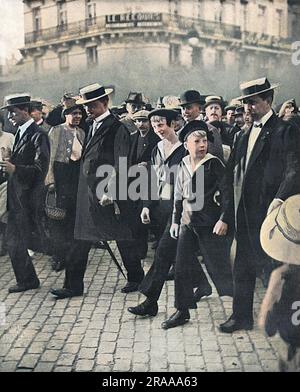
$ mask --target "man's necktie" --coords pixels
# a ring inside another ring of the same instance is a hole
[[[14,151],[16,147],[20,140],[20,128],[19,128],[16,134],[14,144],[13,149]]]

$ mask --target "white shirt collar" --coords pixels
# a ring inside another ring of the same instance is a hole
[[[32,118],[29,120],[18,128],[20,133],[20,138],[21,138],[29,126],[33,123],[34,123],[34,121]]]
[[[273,112],[271,108],[270,111],[263,116],[259,121],[254,121],[254,127],[256,123],[257,124],[262,124],[263,127],[269,119],[270,119],[273,114]]]
[[[108,109],[107,111],[95,119],[94,122],[99,123],[103,121],[104,119],[110,115],[110,111]]]

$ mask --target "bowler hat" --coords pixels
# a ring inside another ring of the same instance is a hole
[[[290,197],[279,206],[272,211],[265,219],[261,227],[260,235],[260,239],[263,250],[272,258],[279,261],[290,264],[295,264],[300,265],[300,195],[299,194]]]
[[[146,104],[147,99],[146,98],[143,94],[144,93],[136,92],[130,92],[127,99],[124,101],[127,103],[139,104],[141,105]]]
[[[12,108],[11,107],[22,105],[26,105],[30,106],[31,104],[31,97],[29,94],[25,93],[17,93],[5,97],[5,106],[1,107],[0,110]]]
[[[179,134],[179,140],[183,143],[187,138],[190,134],[196,131],[205,131],[207,134],[207,136],[209,132],[207,124],[204,121],[200,120],[193,120],[186,124],[181,130]]]
[[[184,106],[195,103],[198,103],[202,105],[205,103],[205,96],[202,96],[199,91],[195,90],[186,90],[180,97],[180,106]]]
[[[254,80],[248,81],[249,82],[244,82],[240,84],[240,87],[242,94],[240,97],[234,99],[239,100],[243,100],[250,97],[272,90],[280,86],[277,84],[271,85],[269,81],[266,77],[265,77]]]
[[[107,96],[113,92],[113,89],[109,88],[105,88],[101,85],[97,83],[90,85],[84,87],[80,89],[80,93],[81,97],[76,102],[76,104],[81,105],[95,101]]]

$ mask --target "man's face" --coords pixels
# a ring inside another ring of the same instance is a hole
[[[66,115],[66,122],[69,126],[74,127],[79,126],[80,122],[82,118],[82,113],[80,109],[75,109],[74,111],[69,114]]]
[[[168,139],[169,136],[173,133],[175,133],[174,128],[167,125],[167,120],[164,118],[159,119],[161,120],[151,120],[151,124],[155,133],[161,138],[159,139]]]
[[[206,115],[207,117],[209,122],[216,121],[221,121],[222,119],[222,109],[220,105],[218,104],[211,104],[206,107]]]
[[[249,111],[254,121],[258,121],[266,114],[270,111],[271,107],[271,106],[269,102],[270,101],[264,100],[258,95],[250,98],[248,98],[244,100],[244,104],[245,112]]]
[[[142,118],[134,120],[135,125],[136,125],[140,132],[145,133],[150,130],[150,123],[148,119],[146,118]]]
[[[294,108],[292,104],[287,104],[285,108],[284,116],[285,114],[285,116],[289,116],[294,112]]]
[[[240,128],[244,126],[245,122],[244,121],[244,115],[241,113],[237,114],[236,114],[235,118],[235,122],[238,127],[240,127]]]
[[[228,110],[226,114],[227,122],[229,125],[233,125],[235,121],[235,117],[234,115],[235,111],[233,110]]]
[[[188,122],[195,120],[201,113],[201,109],[199,104],[197,103],[191,103],[193,104],[189,104],[182,107],[182,115],[185,121]]]
[[[188,136],[187,140],[185,143],[185,147],[188,151],[192,158],[199,158],[201,159],[207,154],[208,142],[206,137],[202,137],[192,134]]]
[[[8,109],[8,118],[11,123],[15,126],[19,126],[25,124],[28,120],[29,115],[27,111],[19,109],[18,107],[12,107]]]
[[[89,119],[94,120],[98,117],[105,113],[107,110],[108,104],[106,101],[102,101],[104,102],[98,100],[86,104],[84,106],[88,116],[89,116]]]
[[[128,113],[129,117],[130,116],[139,111],[143,109],[144,107],[144,105],[143,104],[127,103],[126,105],[126,109]]]
[[[252,125],[253,121],[251,114],[248,110],[247,112],[244,113],[244,120],[245,124],[249,126]]]
[[[34,109],[30,112],[32,113],[30,114],[32,118],[33,118],[36,123],[40,121],[42,119],[43,115],[44,114],[40,111],[36,109]]]

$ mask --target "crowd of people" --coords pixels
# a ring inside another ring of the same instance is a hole
[[[60,104],[44,113],[43,102],[23,93],[7,96],[2,109],[0,143],[1,167],[0,202],[0,224],[1,256],[8,251],[16,278],[16,285],[9,287],[9,294],[38,288],[40,284],[32,259],[35,250],[50,255],[52,268],[57,271],[65,269],[64,287],[50,289],[57,300],[84,295],[84,277],[91,247],[102,247],[110,241],[115,241],[127,274],[127,283],[121,290],[124,294],[139,291],[145,296],[144,301],[127,309],[132,314],[145,317],[157,315],[159,298],[165,281],[174,277],[175,311],[161,326],[166,330],[189,322],[191,309],[197,308],[197,302],[213,293],[210,281],[215,285],[218,295],[233,297],[232,314],[219,328],[224,333],[253,329],[253,300],[256,280],[259,276],[268,289],[259,322],[271,336],[278,330],[289,345],[289,359],[299,357],[300,335],[299,326],[293,329],[291,313],[300,287],[299,245],[300,241],[299,213],[300,175],[300,114],[294,98],[284,102],[277,110],[273,110],[274,91],[277,87],[264,77],[240,84],[241,96],[228,102],[218,95],[202,95],[198,90],[188,90],[176,96],[160,96],[155,106],[140,92],[130,92],[123,105],[111,107],[109,98],[113,91],[97,83],[81,88],[78,95],[64,94]],[[148,272],[144,273],[142,261],[146,258],[150,236],[155,240],[154,260]],[[278,294],[279,281],[284,281]],[[291,311],[279,313],[278,308]]]

